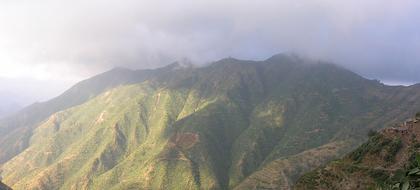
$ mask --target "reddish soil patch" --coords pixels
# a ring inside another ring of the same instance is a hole
[[[192,148],[198,141],[199,143],[199,135],[195,133],[177,133],[171,137],[169,141],[169,146],[175,146],[184,150],[186,150]]]

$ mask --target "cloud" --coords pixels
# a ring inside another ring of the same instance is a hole
[[[48,0],[31,1],[27,0],[0,1],[0,76],[7,77],[29,76],[44,80],[56,80],[75,81],[116,66],[123,66],[133,68],[153,68],[187,57],[199,64],[230,56],[246,59],[264,59],[275,53],[291,51],[317,59],[323,59],[338,63],[367,77],[406,82],[420,81],[420,20],[420,2],[415,0],[349,0],[345,1],[327,0],[307,0],[303,1],[283,0],[263,0],[259,1],[239,0],[228,1],[214,0],[198,1],[176,0],[171,1],[103,0],[64,0],[60,1]]]

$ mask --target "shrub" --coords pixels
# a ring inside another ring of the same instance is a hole
[[[299,179],[298,184],[303,184],[306,189],[316,189],[314,188],[318,186],[318,181],[320,177],[319,176],[317,171],[316,170],[309,172],[305,174]]]
[[[401,148],[402,146],[402,140],[398,138],[398,139],[393,140],[390,144],[388,148],[388,153],[386,157],[385,156],[385,160],[389,162],[393,161],[396,155]]]
[[[381,135],[375,135],[369,139],[368,142],[363,144],[357,149],[350,154],[350,158],[358,163],[359,162],[361,162],[364,156],[368,153],[374,154],[378,154],[383,148],[384,147],[391,143],[391,140],[389,139],[383,138],[383,136]]]
[[[374,169],[369,171],[370,176],[378,183],[381,184],[385,183],[388,179],[389,178],[388,174],[384,171],[382,170],[378,170]]]

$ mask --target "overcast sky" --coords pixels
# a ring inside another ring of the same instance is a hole
[[[0,80],[27,81],[18,83],[20,86],[31,85],[48,84],[49,89],[36,88],[45,99],[57,94],[77,81],[117,66],[133,68],[151,68],[161,66],[186,57],[198,64],[205,63],[229,56],[244,59],[260,60],[281,52],[295,52],[311,58],[332,61],[369,78],[375,78],[390,83],[410,84],[420,81],[420,0],[287,0],[224,1],[212,0],[172,0],[168,1],[150,0],[9,0],[0,0]],[[0,85],[4,92],[11,90]]]

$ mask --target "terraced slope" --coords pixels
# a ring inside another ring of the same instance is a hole
[[[123,78],[112,83],[112,75],[96,82],[103,85],[94,90],[90,88],[73,88],[72,92],[83,95],[76,101],[67,101],[76,95],[61,96],[54,100],[58,106],[36,117],[29,111],[26,116],[18,115],[14,117],[37,118],[24,125],[5,125],[0,130],[14,129],[0,138],[3,142],[16,143],[11,147],[20,147],[15,149],[4,146],[2,150],[14,150],[12,154],[4,154],[3,181],[15,189],[232,189],[289,188],[301,174],[342,155],[358,145],[365,138],[368,129],[376,129],[403,119],[420,108],[420,86],[402,87],[388,87],[377,82],[365,79],[349,71],[330,64],[317,63],[286,55],[278,55],[261,62],[224,59],[202,68],[184,67],[175,64],[161,69],[146,71],[124,71]],[[50,107],[50,103],[43,103],[41,107]]]

